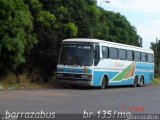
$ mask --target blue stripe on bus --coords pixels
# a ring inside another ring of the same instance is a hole
[[[116,82],[117,81],[112,82],[111,79],[116,76],[119,72],[114,72],[102,71],[98,70],[100,71],[94,71],[93,75],[93,79],[92,84],[94,86],[99,86],[101,85],[101,81],[102,77],[106,74],[107,75],[110,82],[109,81],[109,86],[124,85],[132,85],[134,80],[134,78],[133,77],[129,79],[125,80],[123,80]],[[140,80],[141,75],[145,76],[144,77],[144,84],[148,84],[151,83],[151,82],[154,78],[154,66],[151,62],[151,64],[141,63],[136,63],[136,68],[134,74],[134,75],[138,75],[138,83]]]
[[[101,85],[101,81],[102,77],[106,74],[108,76],[109,80],[109,86],[124,85],[132,85],[133,83],[134,78],[133,77],[129,79],[125,80],[117,81],[118,82],[114,81],[114,82],[110,80],[118,74],[118,72],[112,72],[98,71],[94,71],[93,79],[92,84],[94,86],[99,86]],[[153,72],[135,72],[135,75],[138,75],[138,83],[142,74],[143,75],[145,80],[144,82],[146,82],[143,84],[148,84],[152,82],[150,81],[152,81],[154,77]]]
[[[148,63],[136,63],[136,69],[140,69],[149,70],[153,70],[154,69],[154,65],[152,63],[146,64]]]
[[[66,73],[79,74],[85,74],[84,69],[80,68],[61,68],[61,70],[59,72],[57,69],[57,72]],[[88,73],[88,74],[92,74],[92,70],[91,69],[87,69]]]
[[[118,81],[110,81],[120,72],[118,72],[111,70],[113,71],[106,70],[108,71],[102,70],[102,72],[99,68],[98,70],[94,69],[93,70],[91,69],[87,69],[88,73],[92,75],[92,71],[93,71],[92,86],[99,86],[101,85],[101,81],[102,77],[106,74],[108,76],[110,83],[109,81],[109,86],[124,85],[132,85],[133,83],[133,77],[127,80],[123,80],[116,82]],[[139,81],[142,74],[143,75],[145,80],[144,79],[145,84],[150,84],[154,77],[154,64],[150,63],[151,64],[144,63],[138,62],[140,63],[136,63],[136,65],[134,75],[138,75]],[[80,68],[62,68],[61,71],[57,71],[57,72],[66,73],[77,74],[75,73],[79,74],[82,73],[80,74],[85,74],[84,71],[84,69]]]

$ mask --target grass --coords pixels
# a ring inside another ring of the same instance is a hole
[[[152,82],[153,85],[160,85],[160,77],[155,77],[155,78]]]
[[[26,75],[24,74],[19,75],[17,76],[13,73],[9,73],[9,74],[4,77],[5,78],[0,79],[0,90],[19,90],[20,88],[20,90],[24,89],[22,90],[29,89],[39,89],[48,88],[52,88],[56,86],[53,81],[48,83],[39,83],[31,82],[28,80]]]

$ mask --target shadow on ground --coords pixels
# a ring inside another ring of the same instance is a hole
[[[52,88],[63,89],[67,89],[82,90],[103,90],[99,87],[89,87],[83,86],[73,85],[69,85],[57,84]],[[130,85],[123,85],[121,86],[107,86],[109,87],[105,88],[106,90],[109,89],[107,90],[112,89],[118,89],[131,88],[132,89],[133,88],[134,90],[134,87]],[[149,85],[145,85],[141,87],[135,87],[137,88],[148,87],[152,86],[150,83]]]

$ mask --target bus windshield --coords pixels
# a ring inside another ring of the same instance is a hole
[[[59,64],[68,65],[72,65],[87,66],[91,66],[93,63],[93,47],[92,45],[76,44],[63,44],[62,47],[61,53],[60,57]]]

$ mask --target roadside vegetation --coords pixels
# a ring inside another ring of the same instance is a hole
[[[155,74],[155,78],[152,83],[154,85],[160,85],[160,75],[159,74]]]
[[[8,74],[4,77],[0,79],[1,80],[0,83],[0,90],[15,90],[22,89],[20,90],[32,89],[47,88],[57,87],[54,83],[55,78],[51,78],[51,80],[50,81],[46,83],[42,82],[39,81],[41,80],[33,81],[31,81],[31,78],[29,78],[27,74],[21,74],[17,75],[14,73],[10,73]],[[39,79],[41,78],[36,78]],[[33,77],[32,79],[33,80]]]
[[[54,77],[54,71],[56,70],[56,66],[60,49],[61,41],[68,38],[94,38],[121,43],[138,46],[142,46],[142,39],[137,33],[136,29],[124,16],[119,13],[115,13],[111,11],[107,11],[99,7],[96,0],[70,0],[68,1],[62,0],[2,0],[0,2],[0,65],[0,83],[3,87],[8,89],[13,88],[32,88],[33,84],[32,83],[39,85],[44,83],[51,82],[51,78]]]
[[[61,87],[56,84],[55,83],[55,77],[53,77],[49,80],[50,81],[45,83],[43,82],[38,82],[41,80],[37,81],[31,81],[31,78],[29,78],[28,79],[27,74],[19,74],[17,77],[14,73],[10,73],[8,74],[4,77],[3,78],[2,80],[1,78],[0,86],[0,90],[22,90],[37,89],[42,89],[53,88],[57,88]],[[160,75],[155,75],[155,79],[152,81],[152,85],[160,85]]]
[[[158,77],[154,79],[152,83],[154,85],[160,85],[160,77]]]

